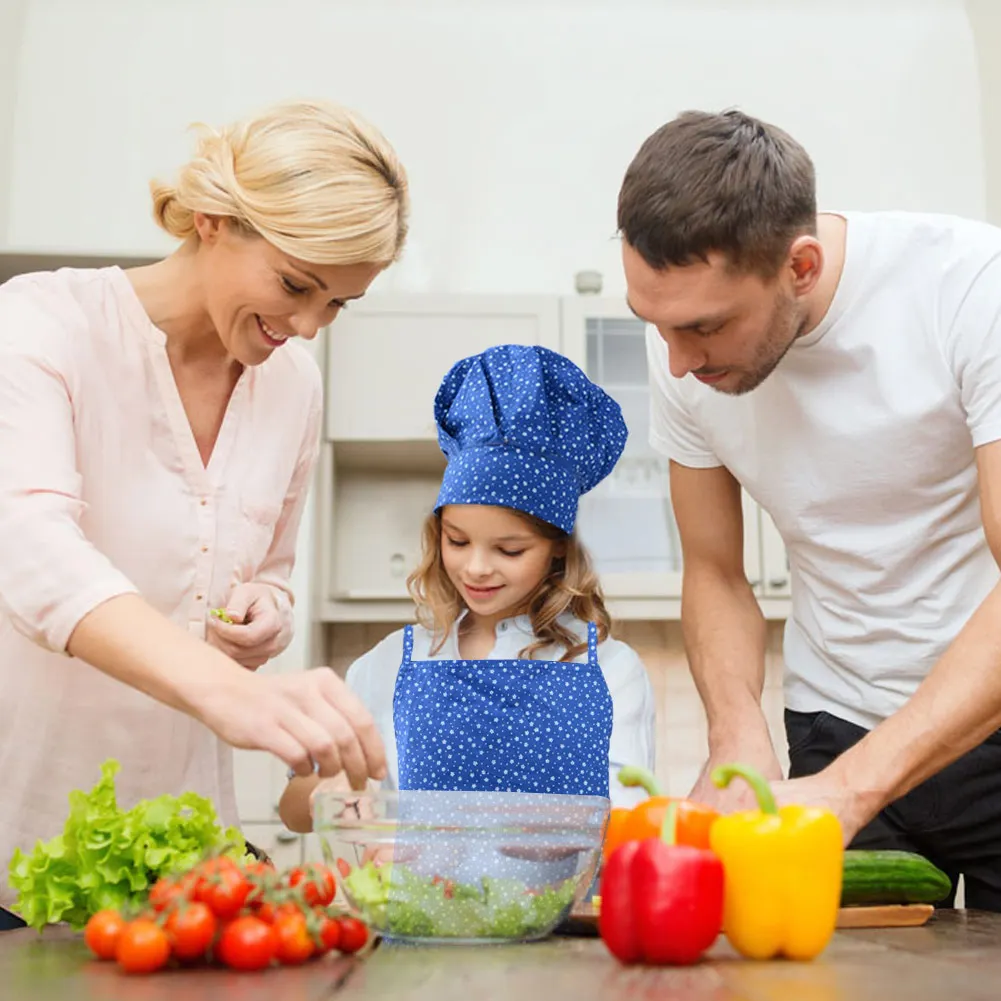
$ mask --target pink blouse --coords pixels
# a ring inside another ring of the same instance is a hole
[[[207,469],[201,461],[167,358],[164,334],[149,321],[125,273],[116,268],[21,275],[0,287],[0,906],[14,904],[5,876],[12,852],[61,833],[71,790],[91,788],[105,759],[116,758],[123,766],[117,778],[120,804],[128,806],[143,797],[190,790],[213,799],[224,823],[237,823],[231,750],[200,724],[65,654],[66,642],[79,621],[100,603],[123,593],[138,592],[154,607],[201,638],[205,635],[208,610],[224,605],[234,585],[253,580],[271,585],[290,614],[292,598],[289,585],[298,527],[318,449],[322,404],[321,373],[301,345],[288,343],[258,367],[245,369],[238,381]]]

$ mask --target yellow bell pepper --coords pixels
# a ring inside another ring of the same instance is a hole
[[[710,845],[724,865],[725,883],[723,930],[731,945],[744,957],[760,959],[782,956],[799,960],[811,959],[823,951],[835,930],[840,902],[843,865],[842,828],[835,814],[825,808],[789,805],[779,810],[766,780],[752,768],[740,765],[726,765],[713,770],[712,781],[723,788],[735,777],[743,778],[753,789],[760,809],[724,816],[715,821],[710,830]]]

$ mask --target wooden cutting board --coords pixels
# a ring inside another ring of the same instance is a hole
[[[923,925],[931,918],[935,908],[930,904],[906,904],[900,905],[860,906],[844,907],[839,910],[837,927],[841,929],[895,927],[914,927]]]
[[[934,912],[934,907],[929,904],[908,904],[900,905],[860,906],[844,907],[839,910],[837,928],[844,929],[897,927],[916,927],[926,924]],[[598,913],[592,903],[586,902],[575,906],[563,930],[571,934],[597,934]]]

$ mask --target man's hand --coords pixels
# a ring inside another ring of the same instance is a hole
[[[251,670],[255,670],[280,653],[288,646],[292,635],[292,624],[289,616],[280,609],[273,590],[267,585],[256,583],[243,583],[234,588],[224,610],[231,624],[213,616],[209,621],[207,635],[208,641],[234,660]]]
[[[866,815],[857,795],[836,769],[829,767],[814,775],[790,780],[771,782],[771,789],[779,806],[796,805],[820,806],[831,810],[838,818],[842,828],[844,847],[848,846],[862,827],[872,818]]]
[[[762,732],[747,733],[741,742],[728,743],[714,748],[702,770],[688,798],[706,805],[724,814],[756,808],[756,801],[752,792],[745,782],[733,783],[724,790],[716,786],[711,779],[712,770],[722,765],[738,763],[753,766],[769,781],[779,783],[784,777],[766,726]]]

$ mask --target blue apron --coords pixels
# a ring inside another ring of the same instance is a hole
[[[588,661],[584,663],[531,660],[413,660],[413,626],[405,627],[403,659],[394,691],[394,725],[398,754],[399,789],[403,790],[500,791],[609,797],[609,749],[613,718],[612,700],[597,658],[597,627],[588,623]]]

